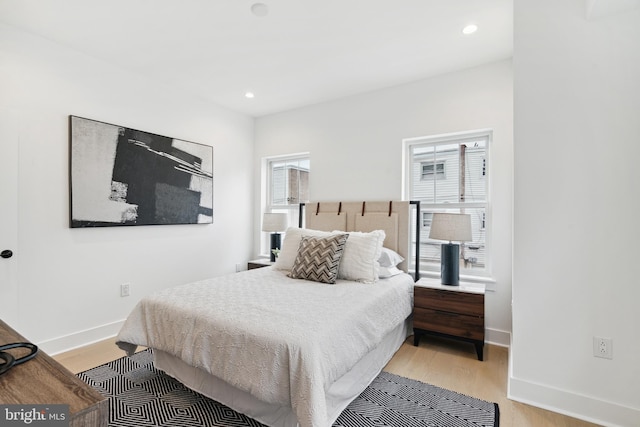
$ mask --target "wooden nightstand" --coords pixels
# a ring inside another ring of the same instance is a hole
[[[272,265],[275,263],[271,262],[268,258],[259,258],[261,259],[257,259],[249,261],[247,267],[249,270],[257,268],[267,267]]]
[[[442,285],[439,278],[435,279],[424,278],[415,283],[414,290],[413,327],[414,333],[414,345],[417,346],[421,335],[430,334],[466,341],[475,344],[478,360],[483,360],[484,336],[484,301],[485,287],[481,284],[462,283],[458,286],[452,286]]]

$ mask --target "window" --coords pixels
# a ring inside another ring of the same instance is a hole
[[[489,173],[488,151],[492,134],[490,130],[427,137],[413,138],[404,141],[405,147],[405,195],[408,199],[421,201],[422,228],[421,232],[420,253],[421,271],[440,271],[440,241],[428,239],[432,215],[436,212],[463,213],[471,215],[472,225],[472,241],[460,243],[460,273],[468,275],[488,275],[490,257],[488,239],[490,224],[489,216],[488,183]]]
[[[422,215],[422,226],[428,228],[431,226],[431,225],[433,214],[432,212],[424,212],[423,210]]]
[[[439,162],[435,163],[431,162],[423,162],[421,165],[422,169],[421,180],[427,180],[438,179],[445,179],[445,162]]]
[[[272,207],[280,207],[285,206],[288,208],[292,205],[298,205],[299,203],[308,201],[309,158],[306,157],[302,158],[292,158],[273,160],[269,160],[269,205]]]
[[[309,201],[309,184],[310,162],[308,154],[277,157],[266,159],[266,182],[265,189],[266,201],[264,212],[287,213],[289,226],[298,226],[299,203]],[[269,238],[267,233],[262,233],[261,246],[263,254],[268,254]]]

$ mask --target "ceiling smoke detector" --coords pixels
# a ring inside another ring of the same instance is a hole
[[[256,3],[251,6],[251,11],[255,17],[265,17],[268,13],[268,7],[266,4],[262,3]]]

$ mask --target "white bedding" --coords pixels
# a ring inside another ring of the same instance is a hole
[[[411,314],[413,285],[410,275],[401,275],[372,284],[365,284],[340,280],[334,285],[287,278],[285,272],[262,268],[211,279],[162,291],[143,299],[130,314],[118,336],[118,344],[130,354],[139,345],[149,346],[180,358],[188,364],[208,372],[265,402],[292,407],[301,427],[329,426],[325,397],[326,390],[381,341],[384,336],[404,321]]]

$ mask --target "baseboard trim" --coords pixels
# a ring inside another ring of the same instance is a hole
[[[509,348],[511,341],[511,332],[507,331],[485,328],[485,343]]]
[[[55,338],[38,343],[38,346],[49,355],[54,355],[89,345],[116,336],[124,323],[124,319],[115,322],[88,329],[64,336]],[[494,329],[485,329],[485,343],[509,348],[511,339],[511,332]]]
[[[510,369],[509,376],[507,397],[512,400],[548,410],[607,427],[625,427],[636,425],[640,417],[640,410],[587,396],[577,394],[513,377]]]
[[[54,355],[92,344],[116,336],[125,321],[121,320],[115,322],[80,331],[67,335],[55,338],[38,343],[38,346],[49,355]]]

